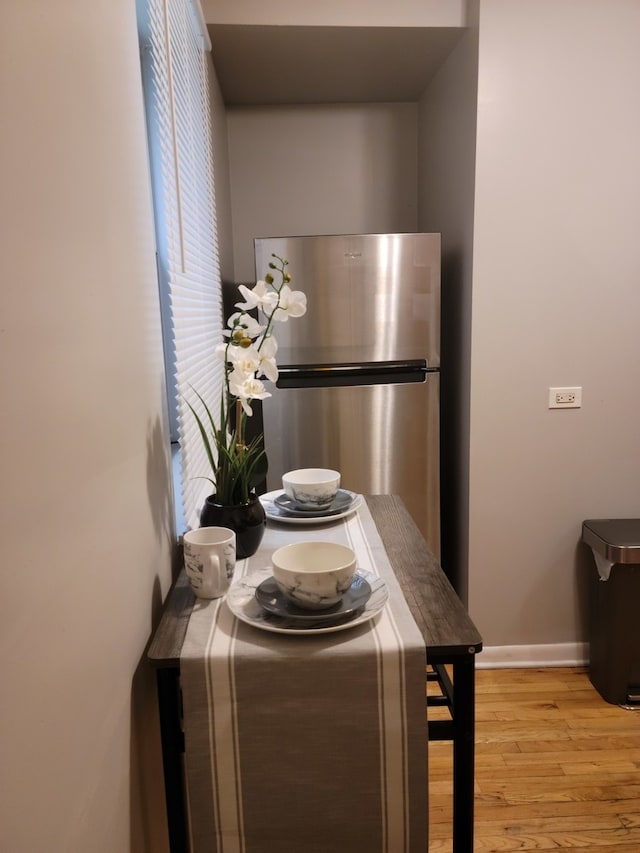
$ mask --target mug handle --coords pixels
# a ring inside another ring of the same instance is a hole
[[[224,593],[226,585],[226,567],[217,554],[209,555],[207,570],[203,571],[203,593],[211,597],[219,597]]]

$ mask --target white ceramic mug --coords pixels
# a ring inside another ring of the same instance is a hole
[[[183,539],[185,569],[196,597],[211,599],[220,597],[227,592],[235,566],[236,535],[234,531],[223,527],[202,527],[185,533]]]

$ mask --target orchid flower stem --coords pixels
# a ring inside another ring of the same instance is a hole
[[[235,426],[236,436],[236,447],[239,454],[245,449],[244,438],[244,434],[243,411],[241,401],[236,398],[235,405],[235,418],[236,422]]]
[[[280,267],[276,268],[281,277],[281,281],[278,288],[275,284],[272,285],[277,294],[278,300],[270,313],[263,312],[267,318],[267,324],[261,340],[257,348],[260,351],[265,340],[270,336],[273,323],[273,319],[276,312],[280,306],[281,295],[281,291],[285,281],[285,276],[284,269],[287,263],[285,260],[274,254],[273,257],[277,259],[280,263]]]

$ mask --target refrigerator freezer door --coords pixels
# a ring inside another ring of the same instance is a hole
[[[435,233],[261,238],[255,239],[256,273],[258,278],[263,278],[274,253],[289,261],[288,269],[292,276],[291,287],[306,292],[308,308],[306,315],[278,326],[276,335],[279,347],[278,365],[288,364],[289,354],[295,359],[294,363],[317,361],[316,350],[329,351],[333,360],[390,361],[399,358],[424,358],[431,368],[438,368],[440,360],[440,234]]]
[[[368,494],[390,493],[401,497],[435,554],[439,557],[440,537],[439,496],[439,373],[431,373],[423,383],[399,384],[380,384],[325,388],[273,388],[273,396],[263,402],[265,442],[269,463],[268,486],[269,490],[280,489],[283,472],[303,467],[327,467],[341,471],[343,488],[356,492]]]

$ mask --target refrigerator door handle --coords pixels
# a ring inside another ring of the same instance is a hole
[[[425,359],[399,361],[358,364],[339,364],[284,366],[279,368],[279,377],[276,385],[280,388],[335,387],[382,384],[424,383],[429,372],[439,372],[436,368],[428,368]]]

